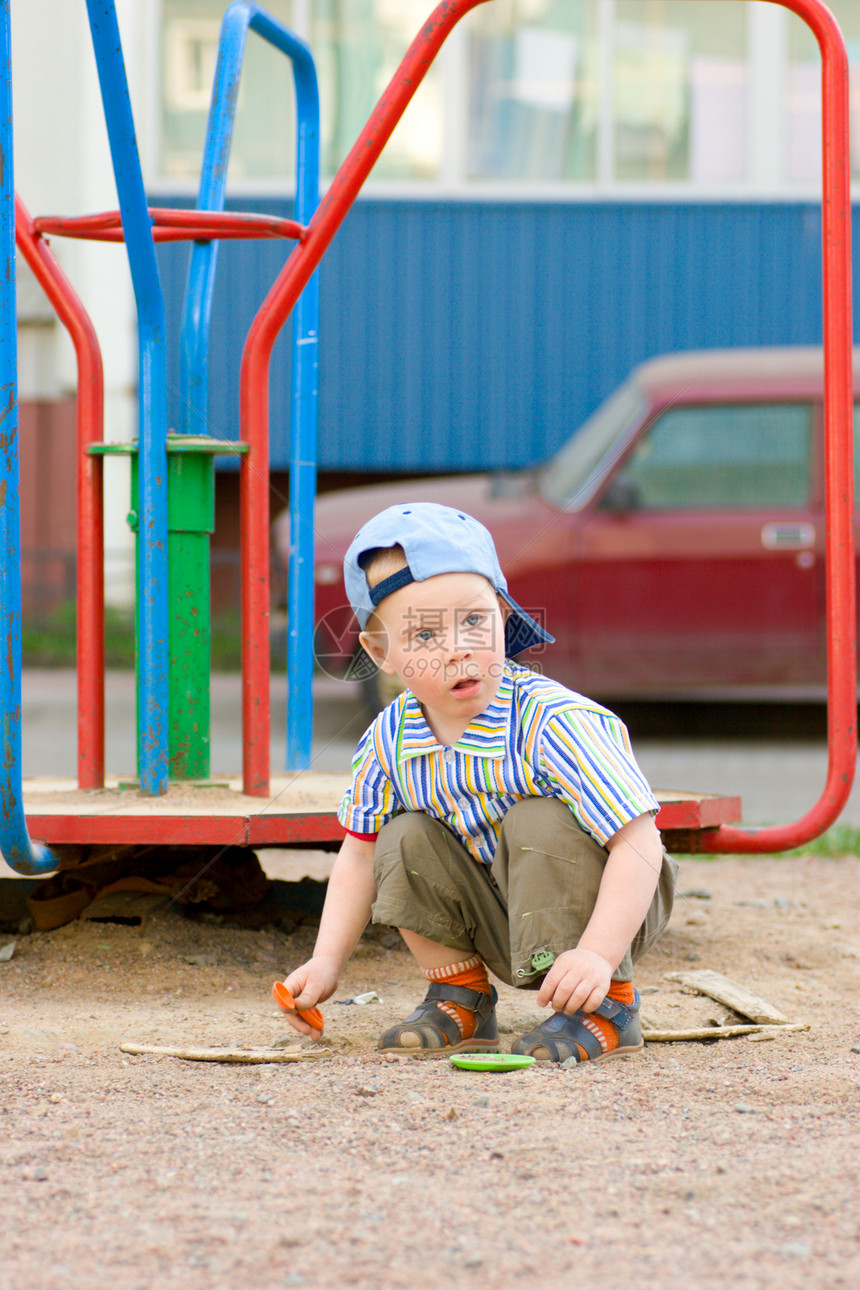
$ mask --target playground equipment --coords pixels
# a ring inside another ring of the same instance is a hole
[[[315,270],[453,25],[484,0],[442,0],[418,35],[322,201],[317,205],[319,131],[316,80],[310,50],[251,0],[235,0],[224,16],[197,207],[193,212],[147,209],[113,0],[86,0],[120,204],[119,211],[80,219],[30,218],[20,200],[13,215],[10,76],[1,85],[4,165],[0,181],[0,233],[8,287],[0,298],[0,362],[7,395],[0,477],[0,536],[4,557],[0,594],[6,649],[0,692],[4,739],[2,854],[20,873],[39,874],[75,863],[85,847],[99,844],[334,845],[342,835],[334,813],[346,778],[309,772],[312,661],[312,568],[317,320]],[[14,239],[73,338],[78,362],[78,708],[78,785],[22,786],[20,752],[20,571],[15,350]],[[835,822],[851,790],[857,749],[852,437],[850,224],[846,50],[837,26],[821,0],[776,0],[809,23],[822,52],[824,321],[828,630],[828,777],[818,804],[793,824],[753,831],[729,825],[740,816],[740,799],[662,793],[659,823],[672,850],[765,852],[802,844]],[[106,785],[104,770],[103,626],[101,460],[117,450],[134,457],[133,508],[138,536],[138,778],[135,788]],[[293,65],[297,111],[296,220],[223,213],[227,160],[244,45],[250,28],[282,50]],[[243,779],[227,787],[208,787],[208,534],[212,526],[213,458],[228,451],[241,460],[243,695]],[[101,360],[92,324],[41,235],[46,233],[125,240],[138,311],[140,362],[140,432],[136,446],[103,443]],[[294,345],[290,491],[293,548],[289,576],[287,766],[296,774],[273,782],[269,774],[268,371],[274,341],[291,313]],[[206,434],[208,327],[219,237],[290,237],[297,243],[251,325],[240,363],[241,441],[229,445]],[[188,415],[178,434],[167,433],[164,312],[153,243],[184,238],[194,240],[182,328],[181,393]],[[9,2],[2,0],[0,40],[10,67]],[[190,807],[182,782],[202,783]]]

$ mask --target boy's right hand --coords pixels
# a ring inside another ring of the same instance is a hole
[[[337,986],[338,976],[336,965],[329,960],[316,955],[283,980],[298,1009],[308,1009],[328,999],[334,992]],[[288,1012],[286,1016],[291,1025],[299,1031],[315,1040],[319,1039],[322,1032],[315,1029],[302,1019],[296,1013]]]

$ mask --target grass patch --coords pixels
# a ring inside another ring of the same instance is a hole
[[[767,858],[777,859],[810,856],[832,859],[860,856],[860,829],[848,824],[835,825],[818,837],[799,847],[790,850],[760,853],[756,852],[721,853],[703,852],[693,853],[692,858],[700,860],[721,860],[736,854],[752,859]]]
[[[49,614],[38,616],[25,616],[22,625],[22,661],[24,667],[56,668],[76,666],[76,605],[72,602],[68,602]],[[134,621],[131,612],[105,607],[105,666],[112,668],[134,668]]]
[[[22,661],[24,667],[41,668],[75,667],[76,661],[76,605],[70,602],[61,606],[50,614],[25,618],[22,627]],[[105,610],[105,667],[120,669],[133,669],[135,653],[134,617],[132,612],[107,606]],[[211,666],[214,671],[238,671],[241,666],[241,627],[239,613],[216,616],[211,625]]]
[[[833,827],[808,843],[798,848],[778,854],[788,856],[812,855],[827,858],[837,858],[848,855],[853,856],[860,856],[860,830],[851,825],[841,824]]]

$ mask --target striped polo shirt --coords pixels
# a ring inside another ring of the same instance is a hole
[[[655,813],[659,807],[633,756],[626,727],[611,711],[508,659],[499,691],[485,711],[473,720],[453,746],[442,746],[428,726],[418,702],[408,689],[380,713],[359,742],[353,762],[353,781],[339,808],[339,820],[350,833],[372,835],[397,814],[418,810],[445,823],[477,861],[492,863],[503,818],[514,803],[529,796],[557,797],[568,804],[578,825],[603,845],[626,823],[644,813]]]

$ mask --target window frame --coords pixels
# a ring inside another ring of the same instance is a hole
[[[467,172],[467,150],[464,144],[469,96],[468,63],[469,16],[455,27],[437,59],[442,83],[442,161],[436,178],[384,179],[371,174],[363,192],[363,199],[419,201],[437,199],[553,203],[602,201],[606,199],[664,201],[708,201],[819,200],[820,177],[801,182],[789,182],[784,93],[789,67],[788,19],[794,16],[780,4],[763,4],[756,0],[734,0],[746,7],[749,152],[746,177],[727,181],[667,180],[616,180],[615,175],[612,70],[615,0],[595,0],[601,55],[601,81],[597,136],[596,174],[593,180],[469,179]],[[158,146],[153,149],[155,171],[147,184],[153,191],[196,192],[197,176],[170,176],[164,161],[163,123],[164,97],[163,39],[164,1],[155,0],[159,31],[159,65],[153,92],[153,118]],[[231,191],[290,196],[295,190],[291,179],[275,177],[244,178],[231,185]],[[296,33],[311,44],[311,0],[293,0]],[[323,189],[333,176],[323,175]],[[434,0],[427,0],[428,16]],[[860,190],[857,177],[851,187]],[[779,50],[775,64],[772,51]]]

